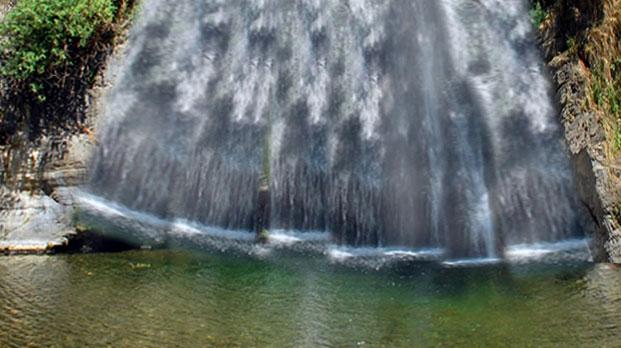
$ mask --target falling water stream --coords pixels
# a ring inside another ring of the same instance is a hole
[[[100,129],[100,147],[93,162],[92,178],[85,201],[107,205],[108,217],[145,217],[164,230],[205,226],[251,239],[259,212],[258,187],[263,183],[269,187],[269,225],[263,226],[271,231],[297,231],[296,237],[324,235],[334,244],[349,247],[405,247],[417,250],[439,250],[447,258],[500,258],[522,245],[557,245],[583,236],[586,224],[577,201],[569,162],[562,140],[550,84],[536,43],[525,0],[466,0],[207,0],[146,0],[133,29],[124,59],[114,69],[118,76],[105,104],[105,122]]]

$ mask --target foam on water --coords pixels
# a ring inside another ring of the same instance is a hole
[[[246,231],[230,230],[195,223],[184,220],[165,220],[149,214],[135,211],[121,205],[82,191],[73,192],[79,220],[106,235],[138,245],[145,245],[157,247],[168,247],[181,246],[191,248],[205,248],[210,250],[239,252],[260,258],[271,257],[276,250],[299,252],[326,256],[332,263],[350,266],[377,269],[403,263],[435,262],[445,267],[471,267],[492,265],[503,262],[514,263],[543,262],[590,261],[589,240],[579,239],[553,243],[522,244],[507,247],[504,252],[505,258],[484,258],[448,259],[446,250],[439,248],[412,248],[400,247],[368,248],[339,246],[334,244],[328,232],[305,232],[281,230],[270,231],[266,244],[256,244],[254,234]]]
[[[471,259],[467,259],[447,260],[442,262],[441,264],[446,267],[450,268],[461,267],[479,267],[499,264],[503,262],[503,259],[497,258],[473,258]]]
[[[538,243],[527,245],[525,244],[509,246],[505,252],[505,257],[510,261],[514,263],[536,261],[542,261],[548,259],[560,259],[558,258],[592,261],[592,256],[590,252],[590,240],[586,239],[574,239],[553,243]]]
[[[255,245],[256,234],[241,230],[230,230],[212,226],[204,225],[182,219],[166,220],[153,215],[133,210],[119,204],[83,191],[73,191],[73,195],[78,209],[78,215],[82,221],[91,223],[103,233],[133,243],[155,244],[153,246],[162,246],[173,239],[181,239],[192,242],[196,246],[205,246],[223,251],[228,250],[234,250],[251,253],[265,254],[267,249],[299,249],[309,251],[315,250],[320,246],[324,246],[330,244],[330,234],[325,232],[302,232],[275,230],[269,233],[267,243],[263,246]]]

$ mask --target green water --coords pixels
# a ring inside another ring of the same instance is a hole
[[[449,269],[431,265],[403,265],[379,271],[333,264],[323,257],[282,255],[263,260],[246,257],[172,251],[138,251],[112,254],[0,257],[0,347],[47,346],[85,347],[89,346],[138,347],[164,346],[299,347],[332,346],[337,347],[490,346],[556,346],[621,347],[621,270],[605,265],[571,264],[561,265],[501,266]]]

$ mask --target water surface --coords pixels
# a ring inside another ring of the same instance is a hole
[[[449,268],[429,263],[401,263],[377,270],[351,262],[346,265],[324,257],[293,255],[283,251],[265,258],[182,251],[134,251],[122,253],[46,256],[0,257],[0,346],[110,346],[121,347],[182,346],[272,346],[401,347],[424,346],[585,346],[613,347],[621,344],[621,271],[610,266],[579,263],[513,265]]]

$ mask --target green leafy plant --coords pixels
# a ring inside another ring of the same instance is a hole
[[[533,23],[538,28],[547,16],[547,14],[544,8],[542,7],[541,2],[537,1],[538,2],[535,2],[533,7],[529,12],[531,19]]]
[[[43,75],[52,68],[65,63],[71,64],[72,53],[87,46],[94,35],[103,31],[112,24],[117,5],[111,0],[21,0],[7,15],[4,22],[0,24],[0,34],[2,38],[0,42],[3,58],[2,65],[0,71],[4,76],[18,80],[26,80],[30,78]],[[30,86],[33,93],[42,93],[42,85],[31,82]]]
[[[102,68],[118,34],[122,33],[135,7],[135,0],[20,0],[6,15],[0,26],[0,76],[2,80],[2,88],[0,96],[0,144],[4,144],[21,129],[26,129],[30,139],[35,140],[41,135],[79,129],[85,113],[86,103],[85,98],[86,92],[93,84],[98,73]]]

